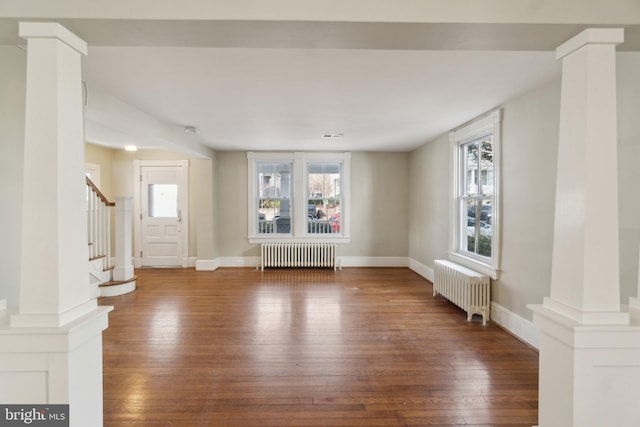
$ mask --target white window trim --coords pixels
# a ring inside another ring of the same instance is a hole
[[[350,165],[351,153],[308,153],[304,152],[284,153],[248,152],[248,237],[249,243],[260,243],[268,241],[297,242],[304,241],[346,243],[350,243]],[[253,214],[258,211],[256,194],[257,190],[257,164],[264,161],[275,162],[292,162],[291,202],[294,212],[292,219],[291,233],[270,235],[264,234],[258,234],[257,225]],[[341,194],[342,198],[341,213],[341,232],[338,236],[311,234],[307,232],[306,215],[301,214],[307,211],[307,176],[306,172],[308,163],[316,162],[342,162],[342,181]]]
[[[500,216],[501,208],[501,126],[502,114],[500,108],[487,114],[475,120],[469,124],[455,131],[450,132],[450,162],[452,169],[450,184],[449,227],[449,249],[448,256],[450,260],[488,275],[494,279],[498,279],[500,269],[501,251],[500,238],[501,222]],[[492,238],[492,256],[490,261],[483,257],[474,257],[467,253],[460,250],[460,233],[459,220],[461,216],[459,199],[462,190],[460,180],[461,159],[459,154],[460,146],[493,132],[493,150],[494,184]]]

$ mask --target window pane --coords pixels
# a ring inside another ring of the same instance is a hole
[[[478,145],[475,141],[462,146],[463,165],[464,175],[464,195],[478,195]]]
[[[258,183],[257,187],[258,193],[258,234],[281,233],[291,233],[291,175],[292,167],[291,163],[272,162],[274,163],[258,163]]]
[[[326,233],[336,234],[341,232],[341,163],[312,163],[308,165],[307,176],[308,188],[307,211],[307,232],[314,234],[319,233],[328,234]]]
[[[493,133],[484,137],[466,144],[462,146],[463,169],[464,173],[463,180],[463,192],[465,196],[486,195],[492,195],[494,186],[493,144]]]
[[[489,135],[479,141],[480,157],[480,184],[483,195],[493,195],[494,187],[494,176],[493,153],[493,135]]]
[[[258,197],[279,198],[290,198],[291,194],[291,163],[258,163]]]
[[[151,217],[177,218],[178,210],[178,184],[148,184],[148,216]]]
[[[492,199],[470,199],[463,201],[463,212],[467,213],[462,217],[463,225],[462,229],[467,231],[461,235],[461,244],[462,250],[479,255],[487,257],[491,257],[491,246],[493,230],[492,229]]]

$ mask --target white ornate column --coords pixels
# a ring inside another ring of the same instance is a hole
[[[623,31],[619,29],[588,29],[557,48],[557,58],[562,60],[562,82],[554,238],[550,296],[544,299],[543,304],[532,306],[534,323],[540,329],[539,426],[546,427],[632,426],[640,424],[640,408],[637,404],[637,386],[640,382],[640,328],[629,326],[629,315],[620,308],[618,237],[616,87],[615,46],[623,41]]]
[[[102,331],[107,328],[109,307],[98,307],[95,297],[96,289],[89,286],[86,194],[84,172],[84,132],[81,69],[81,58],[87,51],[86,43],[57,23],[20,23],[20,36],[28,42],[26,105],[20,298],[18,309],[0,320],[0,402],[26,404],[70,404],[70,426],[102,426]]]

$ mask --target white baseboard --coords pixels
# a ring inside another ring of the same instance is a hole
[[[532,322],[514,313],[500,305],[492,301],[491,306],[491,320],[495,322],[511,333],[527,343],[537,349],[539,348],[539,334],[537,329]]]
[[[532,322],[512,312],[499,304],[491,302],[491,320],[536,349],[538,348],[538,331]],[[433,283],[434,279],[434,270],[422,263],[410,258],[409,261],[409,268]]]
[[[220,267],[251,267],[255,268],[258,264],[260,260],[260,257],[219,257],[213,261],[217,261]]]
[[[196,271],[213,271],[217,270],[220,266],[220,264],[219,259],[216,259],[212,260],[197,260],[195,263],[195,267]]]
[[[198,257],[183,257],[182,267],[185,268],[191,268],[196,266],[197,258]],[[142,268],[142,258],[140,257],[132,257],[132,263],[134,268]],[[114,264],[111,265],[115,265],[115,261],[114,259]]]
[[[433,283],[434,279],[434,270],[426,265],[419,262],[411,258],[409,260],[409,268],[426,279]]]
[[[343,256],[337,258],[338,262],[341,267],[408,267],[409,263],[408,258],[404,257],[341,257]]]
[[[342,267],[408,267],[408,258],[404,257],[338,257],[338,261]],[[222,267],[256,267],[260,261],[260,257],[220,257],[213,260],[203,260],[203,266],[211,267],[213,262],[218,264],[215,268]],[[199,260],[195,265],[197,270],[200,262]]]

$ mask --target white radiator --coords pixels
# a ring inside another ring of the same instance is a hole
[[[335,270],[338,266],[336,260],[336,243],[308,242],[270,242],[261,244],[261,259],[260,266],[263,271],[265,267],[287,267],[291,268],[318,267],[332,268]]]
[[[480,314],[483,318],[483,326],[490,318],[490,280],[488,276],[446,260],[435,260],[435,277],[433,291],[434,296],[439,294],[467,312],[467,321],[471,320],[473,314]]]

